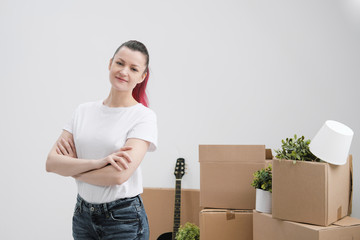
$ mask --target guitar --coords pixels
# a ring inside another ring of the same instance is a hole
[[[184,158],[178,158],[176,163],[175,168],[174,174],[176,178],[175,191],[175,200],[174,213],[174,217],[173,232],[169,232],[161,234],[157,239],[158,240],[175,240],[176,233],[177,233],[180,226],[180,219],[181,211],[180,213],[181,203],[181,180],[183,176],[185,173],[185,162]]]

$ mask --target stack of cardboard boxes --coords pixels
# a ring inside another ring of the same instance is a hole
[[[360,239],[360,220],[346,216],[351,213],[352,187],[352,157],[349,156],[347,164],[338,166],[327,163],[309,162],[295,162],[287,160],[273,160],[273,176],[272,215],[261,213],[254,211],[253,218],[253,240],[260,240],[327,240]]]
[[[204,208],[200,213],[200,239],[205,240],[235,240],[328,240],[360,239],[360,220],[348,217],[351,212],[352,189],[352,162],[351,155],[345,165],[337,166],[326,163],[304,162],[295,162],[286,160],[267,160],[272,157],[271,150],[266,151],[264,145],[199,145],[200,174],[200,206]],[[255,211],[255,190],[251,185],[254,172],[266,166],[271,161],[273,165],[273,194],[272,215]]]
[[[200,206],[204,208],[200,213],[200,238],[204,240],[232,240],[236,239],[243,240],[249,240],[253,239],[253,210],[255,207],[255,190],[251,185],[254,172],[264,167],[266,162],[266,151],[264,145],[199,145],[200,175]]]

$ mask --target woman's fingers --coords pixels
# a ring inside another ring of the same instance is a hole
[[[72,157],[77,158],[76,150],[75,149],[74,144],[71,139],[66,140],[63,138],[62,138],[57,142],[57,145],[56,152],[59,154],[68,156]]]
[[[56,152],[61,155],[62,155],[62,154],[59,148],[57,146],[56,148]]]
[[[128,162],[129,163],[133,162],[130,156],[126,151],[133,149],[133,147],[129,146],[125,146],[120,149],[120,151],[114,153],[105,158],[107,163],[112,165],[113,167],[119,171],[121,171],[129,168]]]
[[[68,142],[70,145],[74,154],[76,154],[76,150],[75,145],[72,138],[70,138],[69,137]]]
[[[73,154],[73,150],[69,143],[63,138],[61,138],[61,142],[63,146],[64,146],[68,153],[68,155],[72,156]]]
[[[112,165],[113,167],[119,171],[121,171],[125,169],[128,169],[129,167],[125,159],[114,154],[112,154],[106,158],[107,163]]]
[[[123,170],[121,168],[112,157],[108,157],[107,162],[111,164],[116,170],[121,171]]]
[[[128,163],[132,162],[132,160],[128,153],[121,151],[114,154],[116,155],[116,156],[124,158]]]
[[[59,142],[57,142],[57,146],[59,149],[61,153],[60,154],[64,155],[68,155],[68,153],[64,146]]]
[[[121,148],[120,151],[127,151],[132,149],[134,147],[130,146],[125,146]]]
[[[124,169],[128,169],[129,167],[126,161],[125,159],[124,161],[124,158],[116,156],[115,155],[114,160],[116,160],[117,164],[120,164],[123,168]]]

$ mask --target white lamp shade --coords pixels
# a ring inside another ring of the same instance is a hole
[[[327,120],[322,127],[312,140],[309,146],[311,151],[314,155],[322,160],[332,164],[338,165],[342,165],[346,163],[348,156],[354,132],[347,126],[339,122],[331,120]]]

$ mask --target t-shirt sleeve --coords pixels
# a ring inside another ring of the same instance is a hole
[[[157,124],[157,118],[155,113],[153,112],[149,112],[146,116],[141,119],[129,132],[127,136],[127,139],[132,138],[136,138],[144,140],[149,142],[150,144],[148,151],[151,152],[156,150],[157,148],[157,139],[158,135]]]
[[[73,134],[73,129],[75,116],[78,108],[76,108],[72,115],[71,119],[69,119],[69,121],[63,126],[63,130],[65,130]]]

